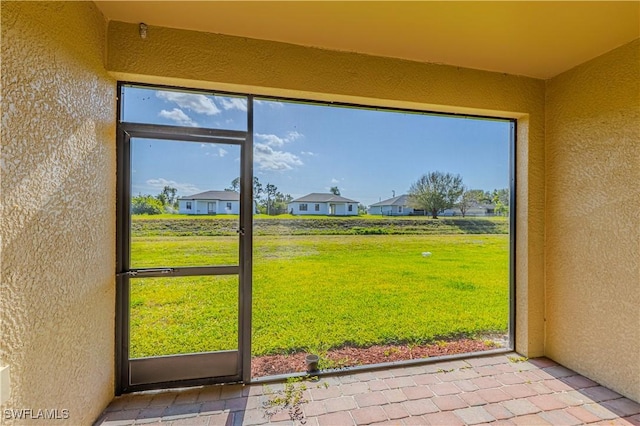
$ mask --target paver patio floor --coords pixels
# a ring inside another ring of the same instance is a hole
[[[546,358],[525,360],[514,353],[440,362],[417,366],[393,368],[321,378],[317,381],[302,381],[307,389],[302,391],[299,384],[294,385],[304,400],[296,410],[278,409],[277,405],[269,409],[264,406],[282,394],[284,384],[218,385],[176,390],[137,393],[115,398],[95,424],[101,426],[150,424],[193,425],[250,425],[271,424],[286,425],[303,424],[311,426],[367,424],[414,425],[476,425],[480,424],[549,425],[609,424],[616,425],[640,425],[640,404],[622,396],[617,393]]]

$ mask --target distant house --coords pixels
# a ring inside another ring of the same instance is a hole
[[[409,205],[408,194],[402,195],[378,202],[369,206],[368,213],[371,215],[394,216],[421,215],[425,215],[424,210],[415,209]],[[469,206],[464,216],[493,216],[495,213],[495,205],[483,203],[483,204],[476,203]],[[461,210],[457,207],[446,209],[438,213],[440,216],[462,216]]]
[[[358,202],[353,200],[329,193],[312,193],[302,197],[292,200],[288,205],[288,209],[292,214],[299,215],[324,215],[349,216],[358,214]]]
[[[414,213],[414,209],[409,206],[408,195],[405,194],[385,200],[370,205],[368,212],[371,215],[394,216],[406,216]]]
[[[479,203],[475,203],[468,207],[464,215],[473,217],[478,216],[495,216],[495,204]],[[462,216],[462,211],[457,207],[450,209],[446,209],[439,214],[445,216]]]
[[[179,204],[178,209],[180,214],[206,215],[207,214],[239,214],[239,210],[240,204],[239,199],[240,193],[233,191],[222,191],[212,190],[188,196],[181,197],[177,200]]]

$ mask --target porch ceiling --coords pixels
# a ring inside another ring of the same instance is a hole
[[[260,39],[423,62],[438,63],[547,79],[630,41],[640,37],[640,1],[570,1],[566,2],[540,1],[422,1],[401,2],[381,1],[313,1],[309,2],[287,1],[95,1],[107,19],[112,20],[231,35]]]

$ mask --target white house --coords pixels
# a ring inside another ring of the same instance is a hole
[[[368,212],[371,215],[394,216],[404,216],[412,214],[415,210],[409,206],[408,195],[405,194],[378,202],[370,205]]]
[[[425,211],[415,209],[409,205],[408,196],[407,194],[381,201],[370,205],[368,212],[371,215],[393,216],[424,215]],[[495,213],[495,206],[492,204],[486,204],[472,203],[465,213],[465,216],[493,216]],[[444,216],[463,216],[458,206],[450,209],[445,209],[438,214]],[[425,212],[428,214],[431,212]]]
[[[296,215],[322,215],[349,216],[358,214],[358,201],[353,200],[329,193],[312,193],[305,196],[292,200],[288,205],[289,212]]]
[[[472,203],[465,212],[465,216],[495,216],[495,204],[476,203]],[[457,207],[450,209],[446,209],[440,213],[443,216],[462,216],[462,211]]]
[[[180,197],[178,201],[179,205],[179,214],[186,214],[201,215],[210,214],[239,214],[239,210],[240,204],[239,199],[240,193],[233,191],[220,191],[212,190],[188,196]]]

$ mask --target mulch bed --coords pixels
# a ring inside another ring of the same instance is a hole
[[[440,343],[419,346],[399,345],[377,345],[366,348],[346,347],[328,351],[323,357],[326,368],[342,368],[361,365],[367,365],[455,354],[477,352],[495,349],[501,345],[487,340],[459,339]],[[252,377],[260,377],[306,371],[305,352],[284,355],[271,355],[252,358]]]

